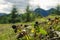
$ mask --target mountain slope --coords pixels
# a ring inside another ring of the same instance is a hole
[[[57,10],[53,8],[52,8],[48,10],[40,9],[42,8],[38,8],[34,10],[35,13],[39,13],[41,16],[45,17],[49,15],[52,11]]]

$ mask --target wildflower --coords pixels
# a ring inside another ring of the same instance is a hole
[[[34,26],[35,30],[37,30],[39,26],[39,23],[37,22],[35,22]]]
[[[28,27],[30,25],[24,25],[24,27]]]
[[[13,27],[15,34],[17,31],[17,26],[16,25],[12,25],[12,29]]]
[[[31,29],[31,31],[33,34],[35,30],[33,29]]]
[[[20,33],[19,34],[17,38],[18,39],[24,37],[27,33],[24,31]]]
[[[15,29],[16,29],[16,25],[12,25],[12,28]]]

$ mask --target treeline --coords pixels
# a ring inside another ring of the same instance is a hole
[[[31,22],[35,20],[35,18],[40,17],[42,16],[38,13],[34,13],[33,11],[29,10],[29,6],[26,7],[26,12],[23,14],[18,14],[17,8],[14,6],[12,9],[11,13],[7,15],[1,16],[0,17],[0,23],[3,23],[1,24],[6,23],[12,23],[25,22]],[[60,6],[57,6],[55,9],[50,11],[50,15],[55,14],[56,15],[60,15]]]
[[[27,6],[26,11],[24,14],[18,14],[17,8],[14,6],[12,9],[11,13],[7,15],[1,16],[0,19],[0,23],[3,23],[1,24],[6,23],[12,23],[25,22],[29,22],[34,21],[36,17],[40,17],[41,16],[37,13],[32,12],[34,11],[29,10],[29,6]]]
[[[60,5],[56,5],[58,6],[50,11],[52,12],[50,12],[51,14],[60,15]]]

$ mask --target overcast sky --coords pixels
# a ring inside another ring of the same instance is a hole
[[[16,5],[18,9],[18,10],[22,11],[22,12],[25,11],[26,6],[29,4],[31,9],[36,9],[38,5],[40,8],[47,10],[58,5],[58,4],[60,4],[60,0],[0,0],[0,13],[9,13],[11,11],[13,5]],[[22,10],[24,10],[22,11]]]

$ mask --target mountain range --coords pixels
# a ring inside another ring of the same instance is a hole
[[[41,8],[38,8],[34,10],[35,13],[39,13],[40,15],[44,17],[49,15],[50,13],[51,12],[56,9],[52,8],[48,10],[45,10]],[[8,15],[6,13],[0,13],[0,16]]]
[[[44,17],[49,15],[53,10],[57,10],[53,8],[52,8],[48,10],[45,10],[41,8],[38,8],[34,10],[35,13],[39,13],[40,15]]]

